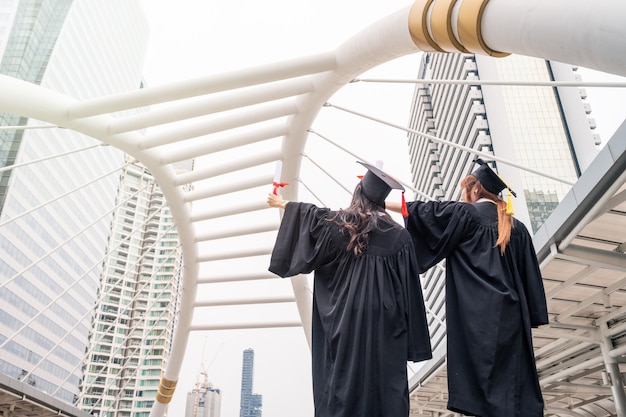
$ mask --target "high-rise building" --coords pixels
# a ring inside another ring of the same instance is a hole
[[[147,169],[140,164],[129,161],[122,175],[103,272],[101,289],[92,328],[79,407],[88,412],[104,417],[135,416],[150,412],[156,396],[162,370],[168,357],[174,327],[182,274],[182,255],[173,218],[160,189]]]
[[[425,81],[415,89],[410,127],[415,130],[435,136],[453,145],[410,134],[409,141],[413,181],[417,189],[436,199],[459,199],[459,180],[473,169],[475,156],[467,152],[467,148],[491,154],[517,164],[494,163],[494,167],[518,194],[515,204],[516,216],[536,231],[598,152],[599,137],[593,133],[594,121],[588,117],[591,108],[583,101],[586,92],[579,88],[532,85],[555,81],[574,81],[579,79],[573,66],[535,58],[513,55],[502,59],[464,54],[424,53],[418,78]],[[460,84],[453,81],[484,80],[501,83],[500,85]],[[521,170],[519,166],[527,167],[536,172]],[[545,173],[556,178],[540,176],[536,173]]]
[[[123,153],[110,146],[100,146],[97,140],[54,126],[44,126],[40,121],[0,113],[0,124],[13,128],[0,131],[0,166],[20,166],[0,173],[0,320],[0,373],[24,381],[62,401],[74,404],[78,399],[83,370],[81,366],[88,346],[104,262],[121,172],[125,163]],[[147,47],[148,25],[138,0],[5,0],[0,3],[0,73],[25,80],[78,99],[86,99],[137,89],[141,84],[144,51]]]
[[[187,394],[185,417],[220,417],[221,413],[221,390],[213,386],[208,380],[207,373],[203,371],[204,378],[203,382],[197,381],[195,388]]]
[[[254,349],[247,349],[243,351],[242,375],[240,405],[240,417],[262,417],[262,395],[253,393],[254,354]]]

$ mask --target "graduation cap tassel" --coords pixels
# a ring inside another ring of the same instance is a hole
[[[511,215],[515,214],[514,213],[512,201],[511,195],[512,196],[511,192],[509,191],[507,194],[506,210],[506,214]]]
[[[406,204],[404,192],[402,192],[402,216],[404,217],[408,217],[408,212]]]

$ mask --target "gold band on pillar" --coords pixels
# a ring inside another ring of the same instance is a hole
[[[159,386],[158,391],[156,396],[156,400],[160,403],[164,404],[168,404],[172,399],[177,383],[177,381],[168,380],[162,376]]]
[[[481,27],[483,14],[485,7],[489,0],[463,0],[459,10],[457,26],[459,37],[463,45],[472,53],[485,54],[496,57],[504,57],[510,55],[510,53],[495,51],[487,46],[482,37],[482,31]]]
[[[411,39],[413,39],[413,43],[424,52],[446,52],[439,47],[428,31],[428,9],[434,0],[415,0],[409,12],[409,33],[411,33]]]
[[[410,9],[409,16],[409,30],[412,39],[415,44],[421,51],[428,52],[446,52],[440,48],[430,35],[427,25],[427,20],[428,10],[433,0],[416,0]]]
[[[453,31],[452,20],[452,12],[457,0],[434,0],[431,12],[430,21],[430,25],[432,32],[432,36],[437,44],[443,49],[448,52],[462,52],[467,53],[469,52],[456,38]]]

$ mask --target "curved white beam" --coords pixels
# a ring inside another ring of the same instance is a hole
[[[564,62],[619,75],[626,76],[626,50],[624,16],[626,16],[626,2],[619,0],[604,0],[600,3],[586,0],[490,0],[484,9],[483,24],[483,36],[486,43],[496,50]]]

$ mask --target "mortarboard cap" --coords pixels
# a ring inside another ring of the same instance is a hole
[[[384,208],[385,206],[385,200],[393,188],[394,189],[398,189],[404,192],[405,190],[403,186],[396,180],[378,168],[369,164],[360,161],[356,161],[368,169],[361,181],[362,191],[366,198]],[[403,213],[406,210],[403,203]]]
[[[516,197],[516,193],[503,181],[501,177],[490,168],[488,164],[481,159],[478,158],[473,161],[479,165],[479,166],[472,174],[482,185],[485,189],[493,194],[499,194],[502,190],[507,189],[512,195]],[[513,214],[512,205],[509,197],[507,200],[507,214]]]
[[[487,163],[482,160],[479,158],[473,161],[480,166],[471,174],[477,178],[486,190],[494,194],[499,194],[502,190],[507,189],[515,196],[516,195],[505,182],[501,179],[499,175],[492,170]]]

